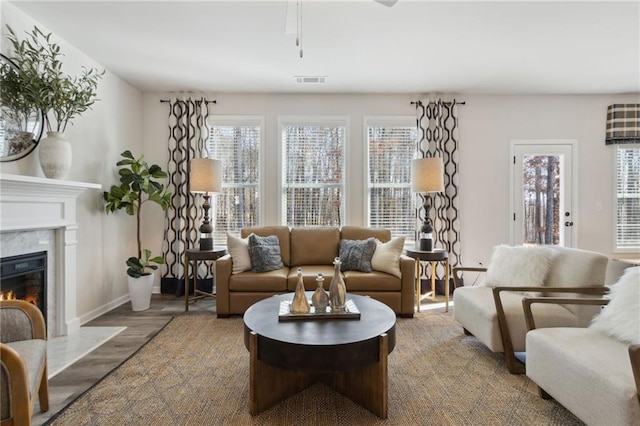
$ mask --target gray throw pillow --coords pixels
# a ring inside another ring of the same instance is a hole
[[[341,271],[345,271],[349,270],[365,272],[372,272],[372,267],[371,260],[376,248],[376,243],[374,238],[369,238],[365,240],[353,240],[341,239],[339,246],[339,256],[341,263]]]
[[[263,237],[251,234],[248,240],[249,254],[251,262],[251,270],[254,272],[266,272],[279,269],[284,267],[282,260],[278,237],[274,235]]]

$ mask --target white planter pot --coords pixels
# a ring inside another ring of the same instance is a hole
[[[58,179],[65,179],[71,167],[72,157],[72,152],[70,143],[65,139],[63,134],[58,132],[47,132],[47,137],[43,138],[39,144],[39,156],[41,168],[47,178]]]
[[[130,276],[127,276],[132,308],[133,311],[143,311],[149,309],[154,281],[155,274],[148,275],[145,275],[138,278],[134,278]]]

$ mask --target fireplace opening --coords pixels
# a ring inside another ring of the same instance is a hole
[[[47,251],[40,252],[8,257],[0,259],[0,300],[6,300],[15,299],[24,300],[37,306],[41,311],[46,321],[47,315],[46,311],[47,301],[46,301]]]

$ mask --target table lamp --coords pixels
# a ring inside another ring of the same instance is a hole
[[[200,235],[199,245],[201,251],[213,250],[213,227],[210,221],[209,214],[210,204],[209,200],[210,196],[209,193],[214,193],[221,192],[222,182],[222,165],[220,160],[205,158],[195,158],[191,160],[190,166],[189,183],[191,193],[203,193],[204,201],[203,207],[204,211],[204,216],[203,221],[199,229]]]
[[[443,178],[444,172],[444,167],[442,158],[438,157],[412,159],[411,170],[411,177],[412,191],[415,192],[425,194],[444,191],[444,186]],[[429,214],[431,199],[426,194],[424,198],[425,218],[420,230],[419,249],[423,251],[433,251],[433,228]]]

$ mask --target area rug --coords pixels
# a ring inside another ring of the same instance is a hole
[[[398,319],[396,348],[388,357],[389,395],[388,419],[382,420],[326,386],[317,384],[256,416],[250,416],[248,407],[249,386],[249,354],[243,343],[243,324],[241,318],[217,319],[208,315],[181,315],[172,320],[160,333],[128,360],[51,419],[47,424],[60,425],[370,425],[580,425],[580,421],[555,401],[540,399],[535,384],[525,376],[509,374],[501,355],[491,353],[473,337],[466,336],[450,314],[424,312],[411,319]]]

